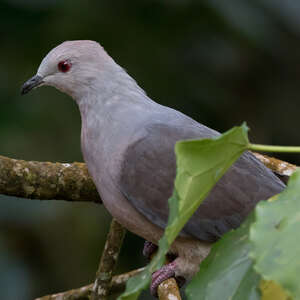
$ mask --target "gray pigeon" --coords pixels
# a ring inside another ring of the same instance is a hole
[[[46,85],[53,86],[72,97],[79,106],[82,120],[81,142],[84,159],[105,206],[111,214],[116,219],[129,230],[156,245],[166,225],[168,214],[168,199],[172,193],[176,169],[174,147],[177,140],[209,138],[219,136],[218,132],[199,123],[178,111],[161,105],[151,100],[133,78],[111,58],[97,42],[84,40],[64,42],[49,52],[40,65],[36,75],[26,82],[21,89],[23,94],[39,86]],[[170,277],[189,279],[198,271],[199,264],[208,254],[212,243],[231,229],[237,228],[254,207],[258,201],[266,199],[282,191],[285,186],[277,177],[250,153],[246,152],[240,158],[220,180],[184,228],[172,246],[170,252],[176,257],[173,261],[153,274],[151,289],[153,295],[161,282]]]

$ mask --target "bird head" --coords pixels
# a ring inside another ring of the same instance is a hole
[[[45,85],[52,86],[73,97],[74,99],[82,97],[82,94],[88,92],[96,86],[99,86],[99,82],[105,78],[109,83],[109,78],[118,68],[118,66],[98,43],[90,40],[80,40],[78,41],[67,41],[57,46],[48,53],[42,61],[35,76],[26,81],[22,87],[21,91],[22,95],[27,93],[33,89]]]

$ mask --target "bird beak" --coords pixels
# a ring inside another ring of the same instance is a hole
[[[34,76],[24,83],[21,89],[21,94],[23,95],[27,93],[33,89],[37,87],[43,83],[43,78],[41,76],[37,75]]]

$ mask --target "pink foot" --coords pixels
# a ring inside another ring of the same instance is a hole
[[[145,240],[143,251],[143,255],[150,261],[152,254],[155,253],[158,247],[154,244],[152,242],[146,241]]]
[[[178,284],[179,288],[183,286],[186,280],[182,277],[175,277],[176,261],[174,261],[164,266],[152,274],[152,281],[150,287],[150,291],[153,296],[157,297],[157,289],[160,284],[161,283],[166,280],[170,278],[174,277]]]

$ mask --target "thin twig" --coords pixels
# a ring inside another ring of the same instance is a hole
[[[110,290],[112,277],[112,273],[114,269],[117,262],[120,251],[124,238],[126,230],[122,225],[120,225],[114,218],[111,223],[109,232],[101,258],[94,285],[91,300],[106,300],[109,294]]]
[[[86,286],[84,286],[80,288],[71,290],[56,294],[44,296],[36,299],[37,300],[90,300],[94,283]],[[110,294],[118,293],[123,291],[128,280],[128,279],[141,273],[145,268],[141,268],[119,275],[113,276],[112,278],[111,285]]]

